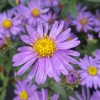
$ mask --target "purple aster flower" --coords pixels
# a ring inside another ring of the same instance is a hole
[[[95,91],[91,97],[91,99],[89,100],[100,100],[100,91],[98,90],[96,91]]]
[[[59,2],[57,6],[55,8],[54,6],[54,10],[58,15],[62,9],[64,6],[65,5]],[[60,0],[58,0],[58,1],[59,1]]]
[[[21,21],[21,23],[20,28],[22,33],[25,33],[26,32],[25,28],[27,24],[28,24],[27,19],[24,19],[22,13],[20,11],[20,6],[23,5],[22,3],[20,4],[14,8],[12,9],[15,17],[16,15],[19,21],[20,19]]]
[[[83,31],[86,33],[90,30],[92,30],[92,29],[94,22],[93,23],[94,18],[92,14],[89,12],[80,12],[75,20],[74,19],[72,25],[76,25],[76,28],[78,32]]]
[[[88,88],[86,92],[84,87],[82,87],[82,91],[81,89],[82,94],[79,94],[79,93],[75,91],[75,92],[77,99],[71,96],[68,98],[71,100],[90,100],[90,92]],[[96,99],[95,98],[95,100],[96,100]]]
[[[2,33],[6,33],[8,34],[13,33],[11,34],[16,35],[21,31],[20,24],[21,26],[21,22],[20,18],[19,20],[17,16],[13,17],[13,15],[12,11],[8,11],[7,13],[5,12],[1,14],[0,15],[0,32]]]
[[[96,10],[96,14],[94,20],[94,24],[95,26],[94,31],[96,32],[100,32],[100,11],[98,10]]]
[[[78,74],[74,72],[70,72],[66,77],[66,82],[71,85],[76,84],[78,80]]]
[[[73,16],[69,15],[67,16],[66,16],[64,20],[65,22],[65,28],[69,27],[70,24],[71,26],[72,22],[72,17]]]
[[[58,17],[56,13],[49,12],[45,17],[44,19],[46,23],[48,23],[50,27],[54,24],[55,21],[57,21],[57,17]]]
[[[68,63],[70,62],[76,64],[77,64],[77,60],[76,60],[70,56],[79,56],[79,53],[75,51],[71,50],[69,50],[79,45],[80,41],[76,40],[79,38],[75,38],[69,41],[66,41],[67,39],[70,35],[70,28],[65,30],[65,31],[61,33],[62,30],[64,26],[64,22],[61,22],[60,24],[57,22],[56,21],[49,32],[48,29],[48,24],[45,24],[44,28],[39,22],[37,29],[33,29],[33,28],[28,26],[26,27],[29,35],[30,36],[26,35],[21,36],[21,40],[28,44],[29,44],[29,46],[25,46],[21,47],[18,49],[19,53],[15,55],[14,56],[12,61],[14,62],[13,66],[18,66],[23,65],[19,71],[18,70],[18,75],[21,75],[28,70],[31,66],[33,67],[29,75],[28,74],[28,79],[30,79],[31,80],[34,76],[35,74],[35,81],[39,84],[41,84],[45,82],[47,77],[47,74],[50,78],[54,78],[58,83],[60,80],[60,78],[59,77],[62,72],[65,76],[66,74],[67,76],[68,72],[66,69],[73,71],[73,67]]]
[[[41,92],[38,92],[38,100],[48,100],[49,96],[48,98],[48,90],[46,89],[42,89]],[[59,96],[59,94],[55,94],[49,99],[52,100],[58,100]],[[32,100],[35,98],[33,96],[33,99]]]
[[[20,11],[20,12],[23,16],[23,18],[27,19],[29,24],[35,25],[39,22],[40,24],[40,22],[42,23],[45,21],[42,19],[45,19],[45,15],[49,10],[49,8],[44,8],[44,6],[42,2],[41,1],[41,0],[36,1],[38,0],[32,0],[34,1],[30,0],[32,1],[28,2],[28,7],[26,7],[22,5],[19,7]]]
[[[87,34],[89,42],[90,40],[91,42],[94,38],[95,37],[91,34]]]
[[[18,81],[18,83],[16,85],[16,90],[13,92],[17,95],[16,96],[13,100],[39,100],[37,99],[38,97],[38,95],[36,91],[37,88],[36,85],[32,85],[32,82],[28,83],[24,80],[25,81]],[[33,98],[34,96],[34,99]]]
[[[85,86],[91,88],[94,87],[96,90],[99,86],[100,88],[100,83],[99,85],[100,81],[100,66],[99,68],[100,65],[95,62],[97,62],[94,58],[90,57],[87,56],[87,55],[82,59],[80,59],[79,65],[81,68],[82,69],[78,71],[80,75],[81,79],[81,83],[82,87],[83,85],[87,85]]]
[[[77,88],[80,82],[79,78],[79,74],[75,71],[71,71],[71,73],[70,71],[68,75],[66,75],[66,77],[64,79],[65,86],[68,86],[66,87],[72,90],[73,90],[76,86]]]

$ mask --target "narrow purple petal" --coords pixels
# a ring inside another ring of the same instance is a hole
[[[22,35],[21,38],[21,40],[27,44],[32,44],[32,38],[30,38],[30,37],[26,35]]]
[[[57,44],[57,48],[62,50],[67,49],[69,49],[75,47],[80,44],[80,41],[77,40],[77,38],[74,39],[66,42],[60,43]]]
[[[17,74],[20,76],[21,75],[27,71],[30,66],[31,68],[31,66],[37,58],[35,57],[29,61],[23,66],[21,67]]]
[[[53,34],[52,35],[53,38],[55,39],[59,34],[62,30],[64,25],[64,21],[62,21],[58,27],[55,33]]]
[[[70,33],[71,29],[69,28],[63,32],[57,37],[56,41],[59,42],[63,42],[63,41],[67,40],[68,37],[70,37]]]

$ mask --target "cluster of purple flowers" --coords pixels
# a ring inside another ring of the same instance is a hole
[[[48,90],[47,89],[43,89],[43,87],[41,91],[37,91],[37,86],[32,84],[32,82],[27,83],[25,80],[23,81],[18,81],[18,83],[16,85],[16,90],[13,92],[17,95],[16,96],[13,100],[48,100]],[[59,94],[55,94],[49,99],[52,100],[58,100]]]
[[[71,33],[71,28],[68,27],[73,26],[75,26],[78,33],[84,32],[85,33],[89,33],[89,31],[100,32],[100,11],[96,9],[96,13],[95,15],[90,12],[86,6],[84,7],[83,8],[81,4],[78,4],[77,8],[78,12],[77,18],[74,19],[70,14],[68,15],[63,19],[59,19],[59,11],[60,13],[61,9],[59,6],[59,1],[57,0],[29,0],[26,6],[24,3],[24,0],[16,0],[16,3],[18,5],[14,8],[0,14],[0,50],[6,45],[8,45],[8,38],[12,37],[13,35],[15,36],[19,34],[21,41],[22,41],[28,45],[26,45],[18,48],[18,53],[14,55],[12,59],[13,65],[14,67],[18,67],[19,69],[16,73],[17,77],[22,75],[26,72],[29,72],[27,78],[23,81],[19,81],[16,85],[16,90],[14,91],[17,96],[13,99],[16,100],[48,100],[49,96],[48,95],[48,90],[46,89],[41,89],[41,92],[39,91],[37,86],[32,84],[32,78],[38,85],[46,83],[47,78],[53,79],[56,83],[61,81],[61,77],[59,76],[64,75],[66,78],[66,83],[70,84],[72,86],[73,84],[77,84],[77,83],[80,77],[80,85],[83,87],[84,85],[87,89],[87,94],[85,94],[85,92],[84,88],[82,88],[82,96],[77,92],[75,92],[76,96],[77,96],[78,100],[94,100],[94,98],[96,98],[95,100],[99,100],[100,98],[100,93],[98,89],[99,87],[100,89],[100,51],[99,49],[95,51],[93,57],[91,56],[86,55],[78,61],[74,58],[80,56],[80,53],[75,50],[75,47],[79,45],[80,43],[77,36],[72,31]],[[59,96],[59,94],[55,94],[49,99],[54,100],[58,100]],[[92,41],[94,37],[92,34],[86,34],[88,38],[89,41]],[[78,70],[76,74],[74,69],[73,64],[77,64],[80,68]],[[94,92],[92,96],[90,96],[89,88],[93,88],[97,91]],[[69,99],[72,100],[76,100],[74,97],[70,96]]]

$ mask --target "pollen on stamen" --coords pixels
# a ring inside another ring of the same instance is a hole
[[[98,71],[96,67],[92,66],[91,65],[88,69],[88,73],[93,76],[97,74]]]
[[[19,96],[20,100],[28,100],[28,95],[27,91],[23,90],[25,91],[20,92]]]
[[[87,19],[84,18],[80,20],[80,22],[82,25],[86,25],[87,23]]]
[[[32,9],[32,14],[35,18],[36,17],[40,16],[40,10],[36,8],[37,9]]]
[[[37,38],[37,39],[33,45],[33,48],[36,53],[38,57],[38,58],[43,57],[48,57],[52,56],[57,49],[56,46],[55,42],[45,34],[44,33],[44,37],[42,38]]]
[[[7,19],[2,22],[2,26],[6,29],[10,28],[12,25],[12,24],[11,20]]]

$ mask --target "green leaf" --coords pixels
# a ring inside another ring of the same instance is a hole
[[[65,4],[70,2],[70,0],[60,0],[58,1],[62,4]]]
[[[65,5],[62,9],[62,10],[60,14],[60,18],[65,18],[69,12],[68,10],[68,6]]]
[[[77,16],[77,7],[76,2],[72,2],[67,4],[63,7],[63,8],[60,14],[60,18],[64,18],[65,17],[69,14],[70,14],[74,17],[72,18],[76,18]]]
[[[7,1],[5,0],[0,0],[0,12],[5,6]]]
[[[15,3],[16,0],[8,0],[8,3],[13,7],[17,6],[16,5],[16,1]]]
[[[51,85],[51,89],[55,91],[57,93],[61,95],[61,100],[69,100],[66,98],[68,98],[66,94],[67,94],[65,88],[63,84],[59,83],[53,83],[55,84]]]
[[[74,18],[78,17],[77,16],[77,6],[75,2],[72,2],[69,7],[69,11],[73,17]]]
[[[27,4],[29,0],[25,0],[24,3],[25,4]]]
[[[100,0],[83,0],[85,1],[96,2],[100,2]]]

